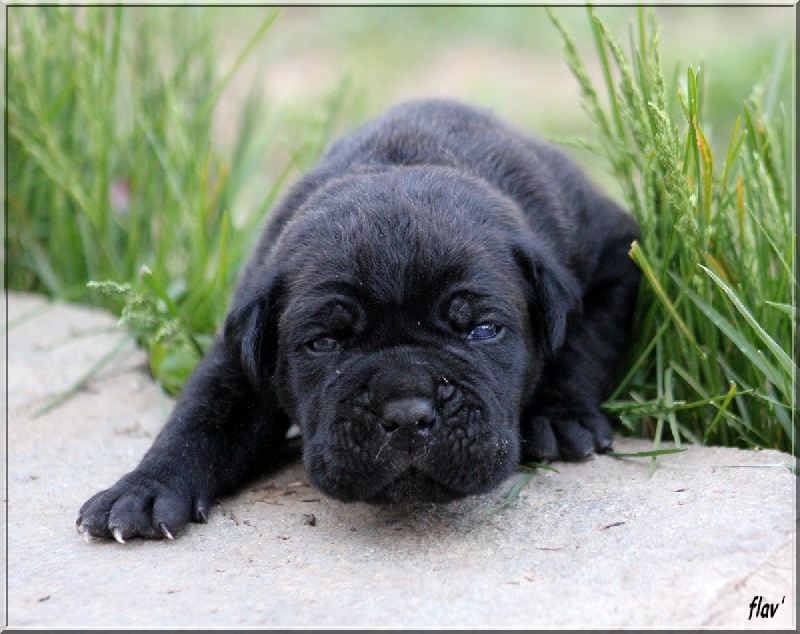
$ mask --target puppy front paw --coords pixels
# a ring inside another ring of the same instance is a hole
[[[205,522],[210,504],[208,496],[197,496],[189,492],[189,488],[173,483],[169,484],[134,471],[125,476],[112,487],[93,496],[81,507],[76,524],[78,530],[86,537],[113,538],[122,543],[133,537],[151,539],[172,538],[186,526],[189,521]]]
[[[523,420],[521,429],[523,459],[539,462],[548,462],[559,459],[570,461],[581,461],[596,453],[604,453],[612,448],[612,431],[610,423],[600,411],[575,412],[539,413]]]

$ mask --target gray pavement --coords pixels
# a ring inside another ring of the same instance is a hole
[[[81,502],[135,466],[167,416],[171,403],[147,375],[145,354],[130,346],[80,392],[40,417],[32,414],[78,378],[121,339],[113,317],[101,312],[46,302],[37,296],[11,294],[8,372],[8,622],[10,626],[70,627],[249,626],[502,627],[700,627],[796,629],[796,477],[781,465],[794,459],[780,452],[694,447],[683,453],[660,457],[654,476],[648,477],[649,460],[600,457],[582,464],[555,464],[559,472],[538,471],[514,503],[491,515],[487,510],[502,501],[518,475],[492,493],[445,505],[424,505],[404,510],[334,502],[306,485],[301,465],[293,464],[216,505],[206,525],[193,525],[175,541],[84,542],[73,526]],[[650,441],[618,438],[614,449],[623,453],[651,449]],[[760,613],[778,603],[774,616],[749,618],[754,597],[761,597]]]

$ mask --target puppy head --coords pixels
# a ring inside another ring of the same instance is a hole
[[[524,228],[518,208],[483,183],[447,168],[426,167],[355,176],[332,183],[310,201],[286,229],[272,256],[278,267],[263,276],[228,318],[225,336],[231,351],[238,355],[249,377],[263,389],[267,384],[304,435],[304,460],[310,481],[331,496],[347,501],[398,502],[413,500],[444,501],[491,489],[513,472],[519,460],[519,416],[548,354],[563,341],[568,315],[578,296],[573,279]]]

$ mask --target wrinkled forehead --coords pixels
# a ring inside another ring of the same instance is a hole
[[[445,169],[443,173],[407,170],[403,173],[359,178],[332,185],[310,205],[293,230],[295,234],[287,263],[289,285],[307,292],[340,286],[358,289],[373,302],[389,305],[422,304],[451,287],[468,286],[473,291],[502,296],[512,295],[514,263],[508,239],[515,221],[514,210],[504,198],[494,195],[469,179],[457,178]]]

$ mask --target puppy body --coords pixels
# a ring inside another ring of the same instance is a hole
[[[373,502],[442,501],[489,490],[507,477],[521,460],[579,459],[611,447],[611,428],[598,407],[612,387],[613,373],[628,337],[640,274],[626,253],[638,230],[629,215],[593,188],[565,156],[550,146],[520,135],[486,113],[447,100],[404,104],[332,145],[315,169],[301,179],[275,211],[245,271],[222,333],[189,380],[170,419],[136,470],[82,506],[77,524],[92,536],[158,537],[181,529],[190,520],[203,521],[215,496],[234,491],[269,467],[292,421],[303,433],[305,467],[310,481],[332,497]]]

